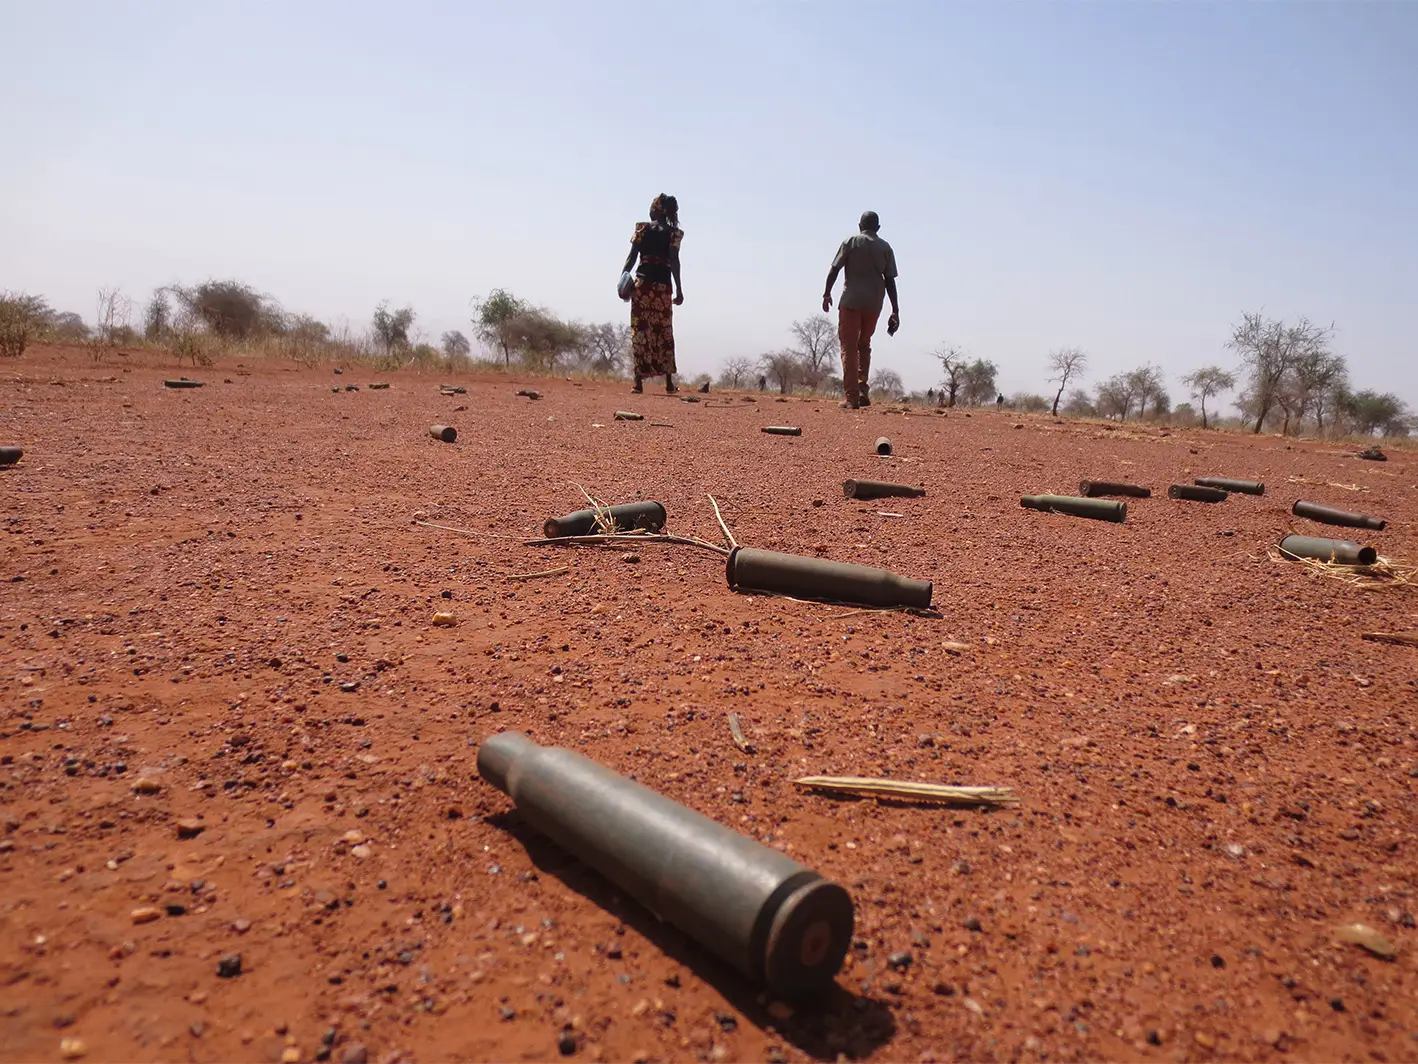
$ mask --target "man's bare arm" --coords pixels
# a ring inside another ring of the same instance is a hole
[[[899,327],[899,307],[896,281],[895,277],[885,277],[885,284],[886,291],[892,305],[892,312],[888,321],[888,335],[893,335]]]
[[[827,276],[823,298],[823,309],[824,313],[828,312],[832,305],[832,290],[841,271],[844,267],[845,261],[844,248],[839,248]]]

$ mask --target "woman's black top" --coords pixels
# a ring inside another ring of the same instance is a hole
[[[639,252],[639,263],[636,274],[652,283],[669,285],[672,279],[671,262],[672,253],[678,250],[683,235],[682,231],[661,222],[637,223],[633,244]]]

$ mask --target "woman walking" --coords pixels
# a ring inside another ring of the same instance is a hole
[[[637,223],[630,252],[623,270],[628,273],[639,262],[631,298],[631,328],[634,365],[634,393],[643,392],[643,378],[664,375],[668,394],[678,391],[672,379],[676,369],[672,307],[683,304],[679,251],[683,233],[678,227],[678,205],[675,197],[661,194],[651,204],[648,223]]]

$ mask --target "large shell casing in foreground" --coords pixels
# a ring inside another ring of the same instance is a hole
[[[1094,480],[1081,480],[1079,486],[1079,494],[1084,497],[1113,496],[1122,496],[1140,498],[1151,498],[1151,489],[1123,483]]]
[[[452,443],[456,441],[457,433],[455,427],[438,424],[429,426],[429,434],[434,438],[446,443]]]
[[[770,592],[798,597],[885,607],[929,608],[934,587],[931,582],[906,578],[882,569],[745,547],[735,547],[727,559],[726,575],[729,585],[736,589]]]
[[[846,890],[801,864],[569,749],[539,746],[524,734],[508,731],[484,741],[476,758],[481,777],[513,798],[521,818],[669,922],[781,998],[799,999],[830,988],[850,945],[854,924],[853,904]]]
[[[1377,559],[1377,552],[1374,548],[1357,544],[1351,541],[1294,535],[1290,535],[1283,538],[1279,545],[1282,554],[1294,558],[1305,558],[1343,565],[1373,565]]]
[[[865,500],[893,497],[916,498],[925,496],[925,489],[902,484],[865,480],[848,479],[843,482],[844,497]]]
[[[891,440],[886,437],[879,437],[875,443],[875,454],[882,456],[889,456],[893,454],[893,445]]]
[[[1292,513],[1296,516],[1327,524],[1362,528],[1382,532],[1386,526],[1386,520],[1359,513],[1346,511],[1314,502],[1299,500],[1293,504]]]
[[[1265,487],[1264,483],[1218,477],[1200,477],[1195,479],[1195,484],[1199,486],[1221,489],[1228,492],[1241,493],[1259,496],[1263,496],[1265,492]]]
[[[1172,484],[1167,491],[1170,498],[1180,500],[1213,503],[1224,502],[1229,496],[1228,492],[1219,488],[1199,485]]]
[[[605,531],[637,531],[659,532],[664,529],[667,518],[665,507],[660,503],[653,500],[615,505],[603,508],[599,513],[608,515],[615,525],[615,529]],[[598,510],[584,509],[562,516],[547,519],[544,524],[544,533],[547,538],[555,538],[595,534],[602,530],[597,528]]]
[[[1022,496],[1019,503],[1024,507],[1046,512],[1059,512],[1077,516],[1122,523],[1126,520],[1127,503],[1102,499],[1049,495]]]
[[[23,456],[23,449],[19,447],[5,446],[7,447],[0,447],[0,465],[12,465],[18,462]]]
[[[792,426],[767,426],[760,429],[764,433],[777,435],[800,436],[802,431],[800,427]]]

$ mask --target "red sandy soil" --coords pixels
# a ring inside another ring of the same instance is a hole
[[[1383,465],[1352,459],[1343,445],[965,412],[844,411],[829,401],[629,396],[624,385],[466,378],[467,396],[441,397],[435,375],[230,364],[194,371],[204,389],[164,390],[172,365],[92,365],[79,352],[41,349],[0,367],[0,443],[25,447],[22,464],[0,472],[5,539],[0,605],[0,1060],[58,1060],[67,1038],[91,1060],[189,1061],[547,1059],[633,1060],[1418,1059],[1418,729],[1418,649],[1361,641],[1363,631],[1418,629],[1418,591],[1361,591],[1265,554],[1288,528],[1344,536],[1289,516],[1299,496],[1387,516],[1389,531],[1361,536],[1387,556],[1418,559],[1418,461],[1402,450]],[[812,866],[849,887],[858,908],[857,941],[826,1005],[786,1009],[509,817],[511,801],[476,777],[477,743],[505,727],[574,748]],[[580,507],[578,484],[605,500],[661,499],[676,531],[718,541],[709,492],[743,544],[867,563],[935,581],[936,619],[732,593],[719,556],[693,547],[643,544],[636,564],[616,549],[524,547],[546,517]],[[987,812],[827,798],[790,783],[806,773],[1013,786],[1018,810]],[[1083,476],[1151,485],[1121,526],[1021,509],[1020,493],[1073,492]],[[1200,474],[1265,480],[1268,494],[1209,506],[1167,500],[1165,486]],[[926,498],[847,502],[840,481],[865,476],[924,485]],[[1334,940],[1336,927],[1372,924],[1398,949],[1391,961]],[[727,712],[738,711],[755,753],[732,746]],[[455,445],[428,438],[433,421],[458,427]],[[802,425],[800,439],[759,433],[774,422]],[[218,978],[219,959],[238,952],[241,975]],[[897,458],[873,456],[877,435],[895,440]],[[509,578],[564,565],[569,573],[525,582]],[[475,537],[415,525],[418,513]],[[613,422],[617,408],[646,412],[644,422]],[[389,390],[331,391],[383,379]]]

